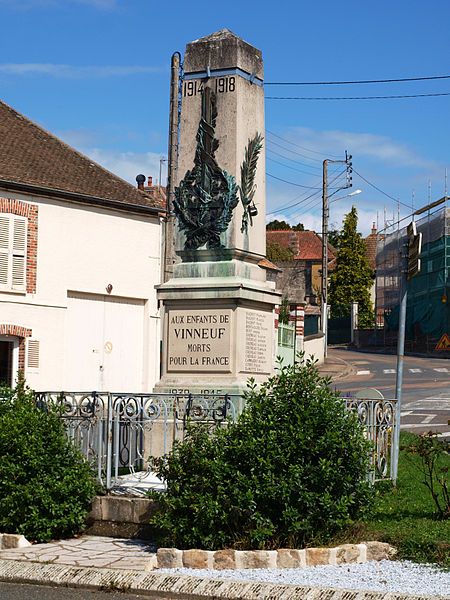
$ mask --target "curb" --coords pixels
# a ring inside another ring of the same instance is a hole
[[[355,372],[355,370],[351,363],[339,357],[333,357],[332,361],[336,363],[340,363],[344,368],[338,372],[331,372],[333,371],[326,372],[326,367],[324,363],[319,367],[319,373],[324,376],[330,375],[334,381],[336,380],[344,378]],[[321,374],[321,368],[322,367],[323,371]]]
[[[172,600],[296,600],[375,600],[442,600],[440,596],[416,595],[389,592],[365,591],[270,583],[262,583],[201,578],[182,575],[172,575],[82,567],[75,567],[18,561],[0,560],[0,582],[20,583],[100,590],[121,591],[145,595],[155,599],[168,598]]]
[[[146,570],[163,568],[168,569],[174,568],[209,569],[219,570],[228,569],[255,569],[260,568],[269,569],[298,568],[321,565],[335,565],[347,563],[363,563],[369,561],[378,561],[391,558],[398,551],[387,543],[372,541],[359,544],[346,544],[332,548],[281,549],[268,551],[260,550],[242,551],[230,549],[214,551],[198,550],[199,549],[182,550],[171,548],[159,548],[156,553],[147,564]]]

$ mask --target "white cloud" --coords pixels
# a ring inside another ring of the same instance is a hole
[[[139,74],[143,73],[160,72],[166,69],[161,67],[134,65],[127,66],[115,65],[108,65],[96,66],[92,65],[84,66],[79,66],[62,64],[44,63],[6,63],[0,65],[0,73],[22,76],[39,74],[40,75],[47,75],[55,77],[78,79],[84,78],[113,77],[119,77]]]
[[[161,154],[149,152],[145,153],[123,152],[112,150],[90,147],[92,148],[78,148],[81,152],[105,168],[133,185],[136,185],[136,175],[143,173],[147,177],[152,175],[154,184],[158,184]],[[166,163],[163,163],[162,174],[162,183],[165,184],[166,178]]]
[[[433,161],[428,161],[418,154],[406,144],[397,142],[389,137],[367,133],[359,133],[336,130],[318,131],[305,127],[295,127],[282,136],[293,142],[320,154],[325,158],[331,153],[335,154],[338,159],[342,159],[346,149],[355,156],[374,159],[392,167],[415,167],[422,169],[438,167]],[[268,139],[278,140],[269,135]],[[317,159],[317,155],[310,157]]]

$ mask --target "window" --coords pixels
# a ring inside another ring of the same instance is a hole
[[[13,214],[3,213],[0,216],[0,288],[21,291],[25,291],[26,285],[26,261],[27,239],[27,218]]]

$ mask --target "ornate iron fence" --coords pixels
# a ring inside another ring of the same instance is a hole
[[[364,435],[371,443],[370,465],[369,480],[373,482],[383,480],[394,480],[394,466],[398,461],[398,451],[395,447],[394,441],[395,437],[395,430],[397,426],[396,411],[397,400],[393,399],[375,398],[363,398],[346,398],[345,402],[348,410],[356,411],[358,419],[363,429]]]
[[[43,408],[50,404],[60,407],[68,438],[79,447],[80,451],[91,463],[96,471],[98,481],[108,490],[118,484],[120,475],[132,473],[138,480],[150,476],[149,456],[157,457],[164,455],[170,450],[175,440],[184,438],[187,422],[202,423],[212,426],[220,426],[229,421],[235,421],[238,410],[242,409],[242,400],[241,396],[196,394],[183,395],[167,394],[72,392],[42,392],[34,394],[37,405]]]
[[[234,422],[244,407],[242,397],[229,395],[115,393],[79,392],[43,392],[34,394],[37,405],[44,408],[49,404],[59,405],[68,436],[95,468],[98,480],[108,491],[118,484],[120,475],[132,473],[139,480],[150,476],[149,457],[163,456],[172,449],[173,442],[184,438],[187,422],[208,424],[212,427],[222,426],[230,421]],[[396,401],[379,398],[344,398],[348,410],[355,410],[366,436],[372,443],[370,482],[393,478],[393,462],[397,460],[392,442],[396,425]]]

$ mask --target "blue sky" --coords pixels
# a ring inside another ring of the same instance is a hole
[[[446,0],[410,0],[346,1],[246,2],[231,0],[222,3],[140,0],[0,0],[0,99],[134,185],[138,172],[159,179],[160,159],[167,155],[169,68],[171,53],[184,50],[186,43],[225,27],[263,51],[265,82],[293,82],[347,81],[449,75],[448,33],[450,3]],[[359,212],[359,229],[366,235],[375,220],[383,228],[385,209],[388,220],[396,219],[399,199],[402,218],[408,214],[414,189],[416,208],[427,204],[430,180],[432,201],[443,196],[445,168],[450,168],[449,147],[450,96],[384,100],[266,100],[266,170],[267,212],[278,211],[268,218],[286,219],[320,231],[321,200],[320,195],[322,159],[344,158],[345,150],[353,155],[353,169],[385,193],[378,191],[354,173],[353,185],[363,193],[331,204],[330,223],[338,226],[354,200]],[[386,84],[311,86],[266,86],[265,96],[357,96],[450,93],[450,79]],[[291,182],[282,183],[272,176]]]

